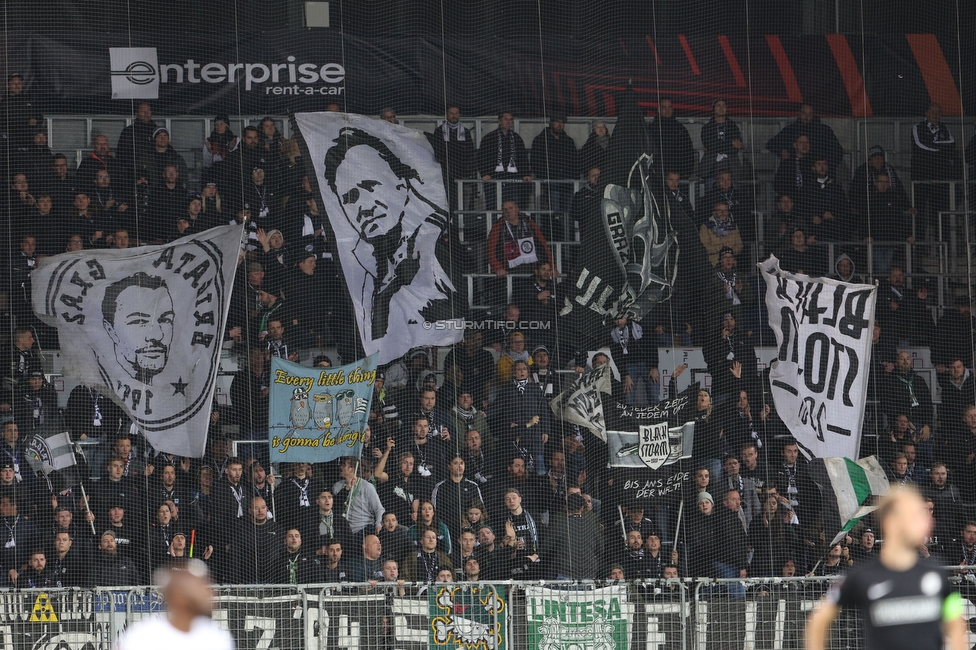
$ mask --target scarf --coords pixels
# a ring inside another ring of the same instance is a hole
[[[724,284],[730,287],[729,291],[725,295],[725,297],[731,300],[733,305],[736,306],[741,305],[741,301],[737,295],[735,290],[735,286],[737,282],[737,274],[733,271],[730,278],[721,270],[717,270],[716,274]]]
[[[623,327],[617,327],[612,330],[610,334],[612,341],[620,345],[625,355],[628,354],[627,344],[632,337],[635,341],[642,338],[643,332],[642,328],[638,323],[629,322]]]
[[[519,361],[529,362],[529,355],[528,351],[524,351],[520,353],[517,353],[511,350],[506,350],[505,355],[512,359],[513,363]]]
[[[515,383],[518,388],[520,394],[524,394],[525,390],[528,380],[524,379],[525,380],[515,380]]]
[[[446,121],[439,127],[445,142],[456,141],[460,142],[466,140],[468,136],[468,130],[459,122],[456,124],[452,124]]]
[[[737,230],[737,227],[731,214],[731,212],[725,221],[720,220],[713,216],[706,222],[706,227],[715,235],[720,238],[728,237],[732,232]]]
[[[454,408],[455,413],[470,427],[478,411],[473,405],[470,409],[464,409],[457,405]]]
[[[507,172],[513,170],[517,171],[515,160],[515,132],[510,130],[506,137],[499,129],[498,136],[496,170],[500,167]],[[507,137],[510,151],[509,160],[507,166],[503,164],[503,139]]]

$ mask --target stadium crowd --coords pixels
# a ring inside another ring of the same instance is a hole
[[[357,341],[326,215],[296,140],[283,138],[270,117],[236,135],[227,116],[218,116],[202,150],[205,167],[199,187],[190,187],[188,166],[144,102],[115,146],[100,134],[76,171],[47,145],[45,124],[14,74],[6,98],[9,255],[6,274],[11,373],[1,396],[0,519],[9,533],[0,554],[5,586],[34,587],[142,584],[168,558],[192,555],[208,562],[219,582],[238,584],[523,579],[635,579],[833,574],[876,553],[880,541],[865,522],[836,547],[826,549],[818,496],[795,443],[777,416],[757,367],[755,347],[771,344],[754,275],[737,263],[757,239],[754,184],[740,129],[718,98],[698,151],[666,98],[647,127],[647,146],[679,240],[681,263],[674,299],[638,323],[620,317],[591,339],[610,354],[580,350],[558,315],[573,261],[557,269],[547,241],[556,230],[526,214],[525,180],[586,179],[580,192],[549,184],[542,213],[586,220],[602,194],[600,178],[611,136],[600,122],[579,151],[556,115],[528,149],[506,112],[477,147],[455,106],[429,137],[456,207],[459,180],[501,181],[502,217],[487,235],[483,266],[499,277],[516,274],[513,296],[498,318],[506,327],[472,330],[451,350],[416,349],[382,369],[375,383],[369,437],[362,460],[290,464],[274,477],[263,454],[233,457],[229,441],[266,439],[271,356],[324,367],[357,359]],[[805,104],[795,120],[765,146],[781,160],[775,177],[776,209],[765,226],[765,250],[775,250],[785,270],[859,281],[865,242],[876,242],[875,273],[881,281],[871,369],[871,410],[863,452],[879,454],[892,480],[921,486],[937,520],[935,536],[918,551],[953,565],[976,565],[976,417],[973,374],[973,317],[966,297],[934,321],[932,297],[922,282],[909,291],[897,242],[913,242],[947,198],[935,184],[910,205],[905,185],[878,146],[870,149],[848,183],[836,177],[844,152],[832,131]],[[89,387],[76,387],[62,410],[40,366],[39,347],[57,348],[56,333],[32,315],[29,277],[39,257],[69,251],[162,243],[227,222],[246,224],[245,259],[239,270],[226,335],[244,362],[231,387],[231,408],[215,406],[207,455],[202,460],[173,457],[150,448],[113,401]],[[579,373],[612,361],[618,373],[613,398],[639,406],[657,403],[663,395],[657,348],[701,345],[713,384],[695,395],[686,418],[696,422],[694,453],[681,498],[644,505],[623,500],[607,466],[606,447],[591,433],[555,419],[547,403]],[[32,474],[23,444],[43,424],[59,418],[85,449],[91,480],[60,485]],[[912,179],[955,179],[964,163],[935,103],[913,130]],[[916,373],[905,347],[930,346],[943,398],[936,414],[925,379]],[[524,265],[508,244],[526,236],[536,239],[539,259]],[[693,210],[681,182],[697,175],[708,188]],[[823,242],[854,242],[829,270]],[[457,246],[458,230],[452,223],[443,246]],[[309,351],[336,347],[338,359]]]

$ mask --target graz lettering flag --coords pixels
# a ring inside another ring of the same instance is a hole
[[[871,361],[872,341],[877,289],[874,285],[855,284],[788,273],[781,270],[774,256],[759,265],[766,285],[766,300],[769,324],[776,338],[778,353],[770,368],[771,391],[778,414],[796,440],[799,448],[806,458],[838,457],[858,458]]]
[[[271,460],[275,462],[327,462],[343,456],[359,457],[367,426],[376,375],[376,354],[348,365],[326,369],[305,367],[276,357],[272,357],[269,414],[269,423]]]
[[[367,355],[378,353],[378,364],[387,363],[419,345],[447,345],[461,340],[464,322],[453,313],[457,291],[435,250],[448,221],[447,202],[441,169],[425,136],[419,131],[362,116],[339,113],[299,113],[295,117],[313,163],[323,203],[338,246],[342,270],[354,305],[361,342]]]
[[[103,392],[119,404],[157,450],[189,457],[202,457],[205,448],[223,336],[242,234],[241,226],[223,226],[164,245],[121,250],[99,250],[61,254],[40,261],[32,276],[34,311],[43,322],[58,329],[65,374]]]

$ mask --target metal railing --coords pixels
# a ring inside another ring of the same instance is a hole
[[[240,649],[325,650],[333,648],[391,648],[407,650],[434,648],[484,648],[490,650],[579,647],[654,648],[665,650],[765,650],[802,648],[806,617],[826,591],[834,577],[795,577],[783,578],[653,580],[628,582],[474,582],[421,584],[382,582],[305,585],[220,586],[215,589],[213,620],[233,635]],[[163,611],[162,597],[154,587],[135,587],[0,591],[0,632],[7,647],[25,646],[36,650],[77,649],[109,650],[126,627]],[[861,647],[864,633],[857,613],[846,610],[833,625],[827,646],[831,650]],[[976,607],[967,601],[963,617],[976,619]]]

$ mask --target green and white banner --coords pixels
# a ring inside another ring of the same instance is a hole
[[[566,589],[555,589],[533,586],[526,587],[526,608],[527,646],[541,650],[628,650],[631,633],[630,622],[633,618],[633,604],[629,601],[626,586],[615,586],[589,589],[585,586],[575,585]]]

